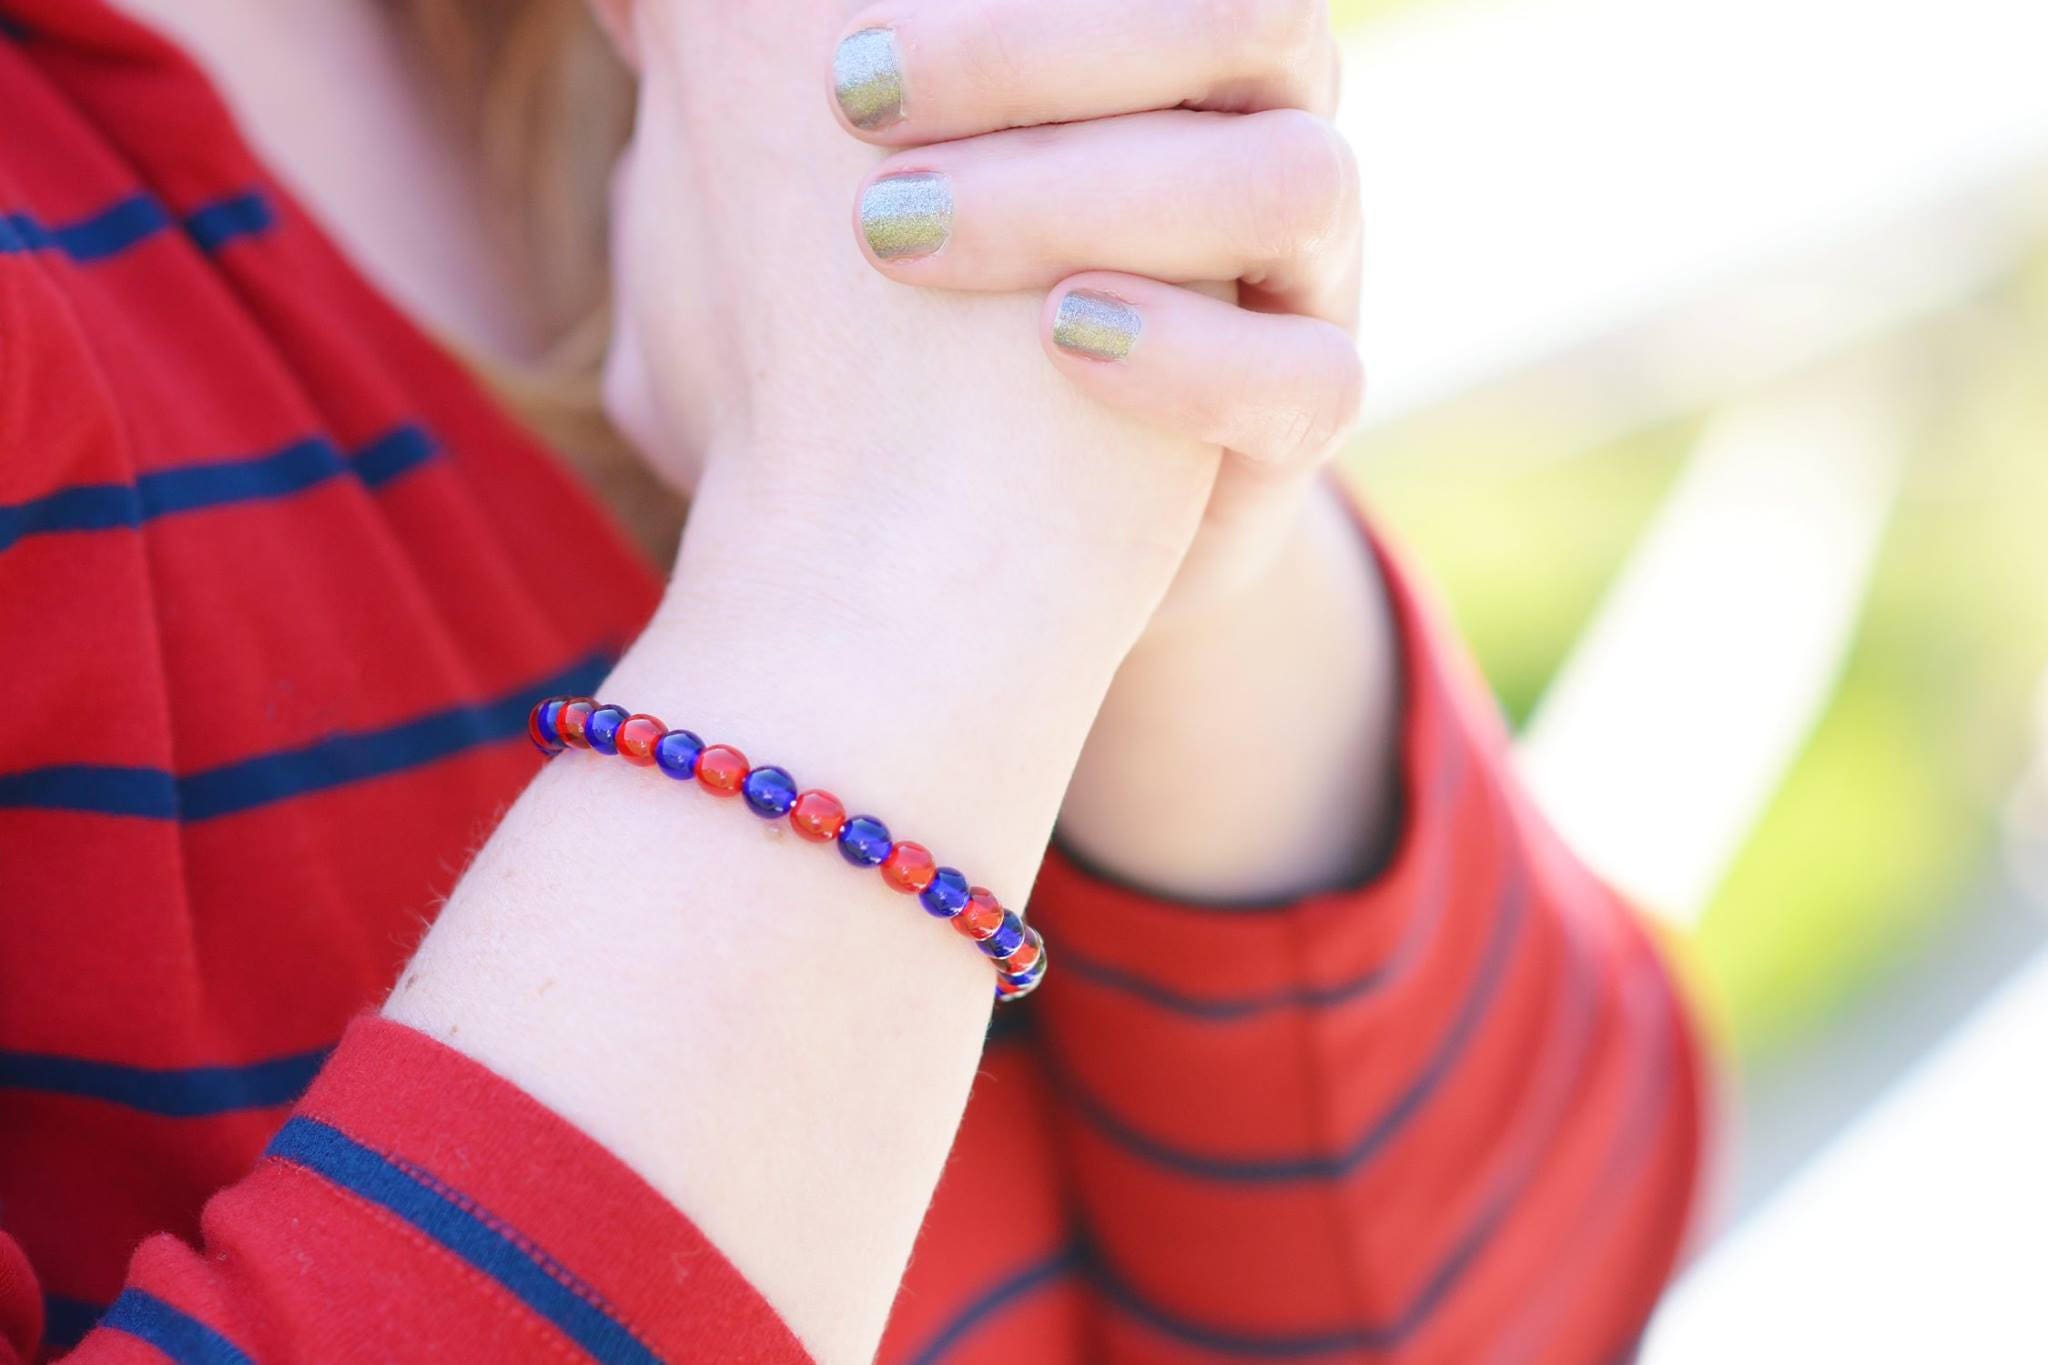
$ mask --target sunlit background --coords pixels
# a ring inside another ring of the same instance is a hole
[[[1369,229],[1364,342],[1376,383],[1370,422],[1346,468],[1443,590],[1521,736],[1528,780],[1582,853],[1670,929],[1724,1031],[1738,1125],[1714,1230],[1650,1336],[1646,1360],[2048,1361],[2048,847],[2048,3],[2036,0],[1337,0],[1348,51],[1346,125],[1362,155]]]

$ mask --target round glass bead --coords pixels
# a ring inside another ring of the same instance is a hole
[[[1042,954],[1034,960],[1033,965],[1016,972],[999,972],[1000,979],[1014,986],[1029,986],[1035,984],[1045,973],[1047,959]]]
[[[685,730],[673,730],[662,735],[655,743],[653,752],[656,765],[664,774],[678,781],[691,780],[696,774],[698,760],[705,748],[704,742],[695,733]]]
[[[713,745],[704,749],[697,759],[697,777],[704,788],[715,795],[730,797],[738,794],[749,771],[748,761],[742,752],[730,745]]]
[[[557,714],[557,729],[559,737],[567,747],[589,750],[590,745],[585,733],[586,722],[595,709],[595,702],[588,698],[573,698],[564,702]]]
[[[994,896],[984,888],[976,887],[970,890],[968,903],[952,921],[954,927],[964,935],[978,941],[987,939],[999,929],[1006,913]]]
[[[554,697],[541,701],[529,715],[528,738],[542,753],[551,755],[561,751],[565,747],[556,728],[557,716],[561,707],[568,698]]]
[[[797,784],[786,770],[775,766],[763,766],[748,772],[742,787],[742,795],[750,810],[765,819],[776,819],[788,814],[794,806],[798,795]]]
[[[1033,992],[1044,979],[1044,969],[1041,965],[1037,973],[1026,980],[1011,980],[1006,976],[996,976],[995,981],[995,1000],[1014,1004]]]
[[[846,821],[845,807],[837,798],[821,790],[811,790],[800,794],[790,812],[791,825],[800,836],[814,842],[825,842],[836,839]]]
[[[1023,945],[1026,930],[1022,920],[1014,911],[1005,910],[997,928],[980,943],[982,951],[991,958],[1000,959],[1007,958]]]
[[[659,719],[643,714],[630,716],[618,729],[614,741],[619,756],[636,766],[651,766],[656,763],[655,746],[661,738],[666,728]]]
[[[595,707],[589,714],[585,723],[585,735],[589,747],[595,752],[606,755],[616,755],[618,751],[616,740],[619,729],[631,715],[625,708],[613,704]]]
[[[965,876],[949,866],[936,869],[930,882],[919,895],[920,903],[927,913],[937,918],[950,919],[958,915],[968,904],[971,888]]]
[[[1043,940],[1036,930],[1027,926],[1024,940],[1016,950],[998,962],[998,969],[1011,976],[1026,973],[1043,961]]]
[[[907,894],[917,894],[929,885],[936,870],[936,863],[928,849],[916,843],[906,841],[896,843],[881,868],[882,877],[894,889]]]
[[[845,821],[837,837],[839,850],[847,862],[860,867],[874,867],[884,862],[892,853],[893,843],[887,827],[880,821],[870,816],[857,816]]]
[[[1004,973],[998,975],[998,995],[1000,999],[1014,1000],[1028,994],[1037,987],[1045,977],[1048,959],[1041,954],[1033,967],[1019,973]]]

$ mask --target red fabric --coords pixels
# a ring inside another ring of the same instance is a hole
[[[390,1023],[348,1021],[379,1000],[468,854],[537,765],[521,729],[531,699],[593,678],[652,608],[657,582],[566,477],[357,276],[250,155],[199,75],[172,50],[95,2],[0,0],[0,648],[0,1274],[0,1357],[37,1358],[83,1339],[81,1358],[795,1359],[797,1343],[689,1221],[573,1128],[471,1061]],[[1367,887],[1289,905],[1225,908],[1167,904],[1052,857],[1031,903],[1055,958],[1048,986],[1001,1019],[891,1322],[885,1360],[1613,1358],[1636,1336],[1676,1255],[1700,1162],[1701,1048],[1667,975],[1627,912],[1560,849],[1509,779],[1499,725],[1439,629],[1392,568],[1406,661],[1402,836],[1390,866]]]

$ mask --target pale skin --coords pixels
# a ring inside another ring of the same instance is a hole
[[[1356,409],[1361,382],[1348,334],[1359,241],[1355,173],[1327,125],[1335,66],[1320,4],[1275,0],[1192,7],[1183,0],[895,0],[876,6],[608,3],[602,14],[641,75],[640,129],[618,181],[621,323],[607,385],[613,414],[695,507],[662,609],[601,690],[835,791],[1021,905],[1053,833],[1096,866],[1170,896],[1272,901],[1359,877],[1391,818],[1397,667],[1384,597],[1362,540],[1317,476]],[[385,1008],[519,1083],[628,1161],[717,1241],[821,1360],[871,1358],[966,1099],[991,1001],[988,963],[902,896],[737,810],[624,766],[573,755],[548,765],[483,848]],[[221,80],[268,152],[331,222],[380,283],[435,328],[479,349],[518,353],[527,341],[489,264],[447,270],[431,262],[476,257],[476,208],[424,101],[391,100],[378,120],[336,120],[306,89],[402,89],[409,75],[368,4],[126,0],[191,44]],[[947,250],[914,262],[877,260],[848,220],[867,178],[906,168],[949,175],[958,219]],[[898,30],[911,100],[902,123],[865,133],[835,117],[828,68],[840,37],[879,24]],[[1142,340],[1122,363],[1074,357],[1051,342],[1056,303],[1075,284],[1116,294],[1144,316]],[[446,194],[405,196],[395,184],[437,170]]]

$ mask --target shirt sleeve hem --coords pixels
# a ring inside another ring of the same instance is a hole
[[[1058,972],[1063,955],[1119,973],[1142,973],[1161,942],[1175,945],[1176,976],[1199,994],[1211,974],[1215,989],[1241,990],[1270,975],[1276,983],[1296,979],[1299,964],[1294,950],[1302,935],[1329,928],[1344,942],[1357,938],[1356,953],[1338,952],[1328,963],[1334,970],[1393,951],[1417,905],[1425,905],[1462,828],[1506,754],[1506,732],[1488,693],[1450,641],[1440,613],[1361,512],[1354,511],[1380,567],[1392,611],[1401,675],[1397,829],[1388,855],[1370,879],[1358,884],[1275,901],[1213,904],[1159,896],[1086,864],[1056,844],[1049,855],[1032,900],[1033,918],[1044,926]]]
[[[373,1015],[356,1020],[296,1111],[266,1150],[266,1158],[299,1168],[412,1227],[424,1242],[462,1260],[578,1344],[607,1358],[693,1358],[708,1351],[736,1361],[801,1361],[809,1358],[770,1306],[695,1225],[632,1170],[581,1131],[484,1066],[415,1030]]]

